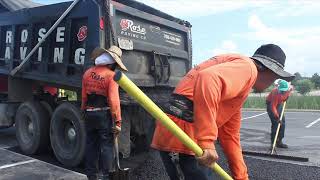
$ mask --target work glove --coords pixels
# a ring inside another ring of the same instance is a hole
[[[197,159],[201,165],[203,165],[209,167],[219,159],[217,158],[219,158],[217,153],[215,149],[204,149],[203,151],[203,155],[199,157],[197,157]]]
[[[282,122],[281,123],[280,118],[277,118],[277,122],[281,124]]]
[[[112,128],[112,129],[115,136],[118,136],[119,135],[121,131],[121,127],[117,125]]]

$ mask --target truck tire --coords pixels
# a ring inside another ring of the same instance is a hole
[[[86,138],[85,127],[82,113],[78,107],[68,102],[64,102],[56,108],[53,113],[51,121],[50,132],[51,146],[53,150],[55,155],[59,162],[68,167],[74,167],[80,164],[83,158],[85,150]]]
[[[16,137],[19,145],[22,151],[26,154],[30,155],[35,154],[39,152],[48,148],[49,146],[49,128],[50,120],[48,114],[44,108],[43,108],[39,102],[33,101],[28,101],[21,104],[18,109],[16,115],[15,119],[16,131]]]

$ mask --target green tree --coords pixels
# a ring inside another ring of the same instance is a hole
[[[299,72],[296,72],[295,74],[294,72],[295,78],[292,82],[292,85],[296,86],[297,81],[304,79],[303,78]]]
[[[314,86],[313,82],[311,80],[307,79],[302,79],[304,80],[299,80],[297,81],[295,86],[297,91],[301,94],[304,95],[305,95],[311,91]]]
[[[316,88],[320,88],[320,75],[319,77],[318,73],[315,73],[311,78],[311,80],[314,84]]]

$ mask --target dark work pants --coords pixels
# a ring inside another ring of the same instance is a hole
[[[277,127],[278,129],[278,124],[279,124],[276,118],[275,117],[274,113],[272,111],[271,103],[267,102],[267,110],[269,117],[271,121],[271,143],[273,143],[276,133]],[[284,138],[285,130],[285,116],[283,115],[279,132],[278,139],[276,140],[280,141]],[[281,105],[278,105],[277,110],[280,118],[282,110],[283,104],[279,104]]]
[[[183,154],[179,154],[179,164],[182,171],[186,180],[209,180],[213,179],[213,174],[211,169],[207,167],[199,165],[197,160],[196,160],[195,156]],[[162,151],[160,151],[160,155],[163,163],[165,167],[167,173],[171,180],[179,180],[178,175],[178,173],[174,163],[172,162],[171,157],[168,152]]]
[[[86,112],[85,115],[87,139],[86,140],[85,164],[86,170],[86,175],[89,177],[96,177],[101,168],[103,175],[107,178],[110,169],[112,165],[113,155],[114,140],[112,130],[112,120],[109,111],[97,111],[95,112]],[[99,160],[100,157],[100,162]]]

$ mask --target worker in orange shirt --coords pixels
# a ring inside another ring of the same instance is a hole
[[[248,179],[247,168],[243,159],[240,140],[241,108],[252,88],[259,92],[267,88],[278,78],[292,80],[294,76],[283,70],[286,57],[284,52],[279,46],[272,44],[267,44],[258,48],[252,57],[248,57],[236,54],[227,54],[214,57],[198,65],[188,72],[185,76],[178,84],[170,98],[169,104],[163,108],[170,118],[200,146],[204,152],[201,157],[197,157],[160,123],[157,123],[152,143],[152,147],[160,151],[160,155],[171,180],[179,179],[178,174],[183,174],[185,180],[205,180],[210,178],[212,172],[207,167],[214,163],[218,158],[214,142],[218,139],[228,160],[232,175],[234,179]],[[174,163],[173,159],[179,159],[178,163]]]
[[[82,103],[81,108],[85,113],[86,130],[87,134],[85,160],[86,170],[86,174],[89,180],[97,180],[98,167],[97,167],[99,155],[102,158],[101,163],[103,175],[107,178],[113,158],[114,135],[117,136],[121,130],[121,112],[118,85],[113,79],[115,73],[114,70],[118,67],[122,70],[127,71],[127,69],[121,61],[122,50],[115,46],[111,46],[108,50],[101,48],[96,48],[92,53],[91,57],[95,62],[95,66],[91,67],[84,73],[82,83]]]
[[[280,116],[282,111],[283,105],[283,103],[287,100],[291,93],[293,89],[292,87],[288,87],[290,86],[288,82],[284,80],[279,80],[277,84],[276,88],[273,89],[267,97],[266,99],[267,109],[268,114],[271,121],[271,147],[273,143],[276,133],[277,128],[280,121]],[[282,140],[284,138],[285,130],[285,117],[284,114],[281,120],[281,124],[278,137],[276,143],[276,147],[283,148],[288,148],[288,145],[284,144]]]

